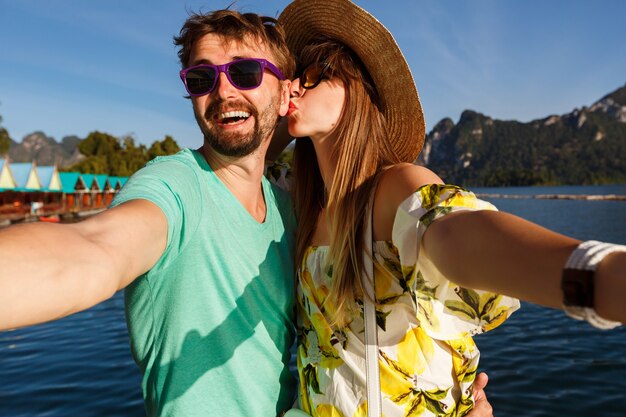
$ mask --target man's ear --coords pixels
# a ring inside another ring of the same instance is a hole
[[[291,85],[291,80],[283,80],[281,87],[281,98],[279,112],[279,116],[285,116],[289,108],[290,93]]]

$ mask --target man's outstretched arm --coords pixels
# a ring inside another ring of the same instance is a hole
[[[0,230],[0,330],[30,325],[56,319],[88,308],[107,299],[152,267],[162,254],[167,241],[167,221],[162,211],[154,204],[145,200],[133,200],[76,224],[56,224],[38,223],[15,226]]]

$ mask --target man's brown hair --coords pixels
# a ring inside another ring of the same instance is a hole
[[[207,34],[215,34],[227,40],[242,42],[256,41],[269,48],[276,62],[273,62],[281,71],[287,79],[292,79],[295,68],[295,61],[286,44],[284,31],[276,19],[252,13],[242,13],[232,10],[227,9],[210,12],[206,14],[198,13],[192,13],[184,24],[178,36],[174,37],[174,44],[181,47],[178,53],[179,58],[183,68],[188,67],[192,48],[195,41]]]

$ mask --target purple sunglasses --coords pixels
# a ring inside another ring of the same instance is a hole
[[[285,78],[279,69],[270,62],[264,59],[247,58],[243,58],[221,65],[202,64],[186,68],[180,71],[180,77],[184,84],[189,95],[195,97],[205,95],[212,92],[216,87],[220,72],[225,73],[231,84],[238,89],[243,90],[247,90],[256,88],[261,84],[265,68],[269,69],[275,76],[281,80],[285,80]]]

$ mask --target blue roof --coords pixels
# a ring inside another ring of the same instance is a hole
[[[42,187],[47,190],[49,189],[55,170],[55,166],[38,166],[37,169],[37,173],[40,179]]]
[[[21,187],[17,187],[13,189],[11,189],[11,191],[22,192],[39,192],[44,191],[40,189],[36,189]]]
[[[10,163],[10,168],[16,182],[16,188],[24,189],[28,181],[29,175],[33,167],[33,163]]]
[[[99,174],[95,175],[95,180],[97,181],[98,187],[101,190],[105,190],[106,186],[106,182],[108,177],[108,175],[104,174]]]
[[[61,181],[61,190],[48,190],[53,177],[55,166],[42,166],[38,167],[31,163],[10,163],[10,169],[16,182],[16,186],[15,191],[38,191],[72,193],[76,192],[76,188],[81,185],[85,187],[88,192],[94,185],[98,191],[103,191],[123,187],[129,177],[109,176],[105,174],[82,174],[79,172],[58,172],[60,183]],[[34,166],[36,170],[35,174],[41,182],[42,189],[40,190],[25,188],[30,174]],[[0,171],[5,163],[5,160],[0,160]]]
[[[92,187],[93,183],[95,179],[95,175],[93,174],[81,174],[81,176],[84,182],[87,189],[90,190]],[[97,181],[96,184],[97,185],[98,185]]]
[[[60,172],[59,175],[62,186],[63,193],[75,193],[76,186],[81,177],[81,174],[77,172]]]
[[[111,188],[115,189],[119,182],[119,177],[115,176],[109,176],[108,178]]]

